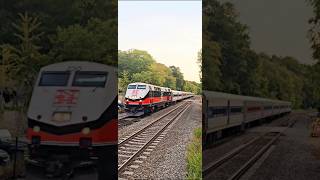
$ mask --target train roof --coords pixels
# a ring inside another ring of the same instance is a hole
[[[153,89],[155,87],[160,88],[162,92],[163,91],[168,91],[168,92],[170,91],[174,93],[187,93],[194,94],[190,92],[180,91],[170,89],[172,88],[158,86],[146,83],[140,82],[134,82],[132,83],[127,84],[130,85],[145,85],[149,86]]]
[[[203,94],[208,97],[214,97],[236,99],[242,100],[255,101],[273,102],[274,103],[285,103],[290,104],[292,103],[288,101],[284,101],[278,100],[270,99],[258,97],[246,96],[233,94],[223,93],[224,92],[209,91],[203,90]]]
[[[133,82],[135,83],[131,83],[127,85],[145,85],[150,86],[153,90],[155,86],[156,87],[161,89],[161,91],[165,91],[170,92],[170,91],[174,92],[175,90],[170,89],[172,88],[158,86],[146,83],[140,82]],[[181,92],[183,91],[178,91]]]
[[[85,71],[106,71],[106,69],[109,73],[110,71],[117,72],[117,68],[113,66],[111,66],[104,64],[94,62],[84,61],[63,61],[65,62],[61,62],[48,65],[41,68],[41,71],[55,71],[68,70],[72,70],[75,68],[78,70],[85,69]]]
[[[161,88],[163,87],[153,85],[151,84],[140,82],[133,82],[135,83],[130,83],[127,85],[145,85],[151,87],[153,89],[155,87]]]

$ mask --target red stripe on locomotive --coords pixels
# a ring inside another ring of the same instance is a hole
[[[62,135],[56,135],[45,132],[40,130],[39,132],[34,132],[32,128],[28,128],[27,133],[27,137],[30,141],[32,137],[33,136],[40,136],[42,141],[50,142],[51,141],[57,143],[55,142],[68,143],[79,143],[80,138],[92,138],[92,143],[109,143],[109,142],[113,143],[118,141],[118,123],[117,119],[112,120],[101,127],[97,129],[92,129],[89,134],[86,135],[81,132],[73,133]]]
[[[137,101],[127,100],[126,104],[127,102],[127,105],[147,105],[155,103],[165,102],[173,100],[172,99],[172,97],[170,96],[164,96],[160,97],[148,97],[141,100],[143,101],[135,100]]]

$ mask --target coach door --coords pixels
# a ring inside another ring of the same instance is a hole
[[[231,125],[230,124],[230,100],[228,100],[227,103],[227,126]]]

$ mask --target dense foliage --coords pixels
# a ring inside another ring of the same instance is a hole
[[[313,57],[318,60],[320,60],[320,32],[319,34],[320,28],[320,1],[318,0],[307,0],[313,8],[313,18],[312,16],[309,20],[309,25],[310,23],[311,27],[309,31],[309,38],[311,43],[311,47],[313,51]]]
[[[26,98],[30,96],[31,89],[37,73],[42,66],[57,62],[70,60],[85,61],[93,61],[115,66],[117,66],[117,1],[93,0],[72,0],[68,1],[62,0],[48,0],[44,1],[34,0],[26,0],[22,1],[16,0],[8,1],[4,0],[0,0],[0,19],[1,23],[0,30],[0,57],[1,77],[0,89],[4,86],[11,86],[23,93]]]
[[[134,82],[142,82],[170,88],[176,90],[180,90],[192,92],[196,93],[200,93],[200,86],[198,83],[184,80],[184,77],[179,67],[172,66],[168,67],[160,63],[157,63],[154,59],[148,52],[136,49],[132,49],[127,51],[119,51],[118,56],[118,66],[119,82],[118,86],[120,93],[124,93],[128,84]]]
[[[202,82],[204,90],[212,90],[244,95],[264,97],[291,101],[296,108],[300,108],[315,107],[320,105],[320,92],[318,80],[320,76],[319,65],[306,65],[299,63],[294,57],[282,57],[274,55],[271,56],[263,53],[257,53],[250,48],[250,40],[247,26],[241,23],[238,19],[238,15],[232,3],[221,3],[216,0],[210,1],[203,1],[203,27],[202,72]]]

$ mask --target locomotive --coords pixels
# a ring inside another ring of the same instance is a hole
[[[203,91],[203,100],[202,111],[203,123],[202,127],[204,132],[203,135],[203,144],[205,145],[213,142],[221,137],[224,132],[232,128],[235,129],[243,130],[251,124],[256,122],[262,119],[269,119],[287,114],[291,112],[291,103],[287,101],[274,100],[270,99],[255,97],[237,95],[218,92],[210,91]]]
[[[32,95],[28,110],[28,126],[27,135],[30,159],[35,162],[47,168],[54,167],[75,166],[81,164],[81,162],[90,160],[98,157],[102,159],[109,157],[109,162],[117,163],[116,157],[112,154],[117,153],[118,128],[117,121],[117,89],[117,71],[114,67],[92,62],[74,61],[67,61],[46,66],[41,69],[33,89]],[[59,169],[51,168],[46,171],[52,171],[57,173],[64,168]]]
[[[192,97],[194,94],[190,92],[179,91],[171,90],[172,89],[166,87],[162,87],[150,84],[138,82],[134,82],[136,83],[130,83],[127,88],[124,101],[126,108],[129,112],[133,112],[135,113],[139,112],[146,113],[151,113],[160,108],[166,107],[172,104],[185,99],[188,98]]]

